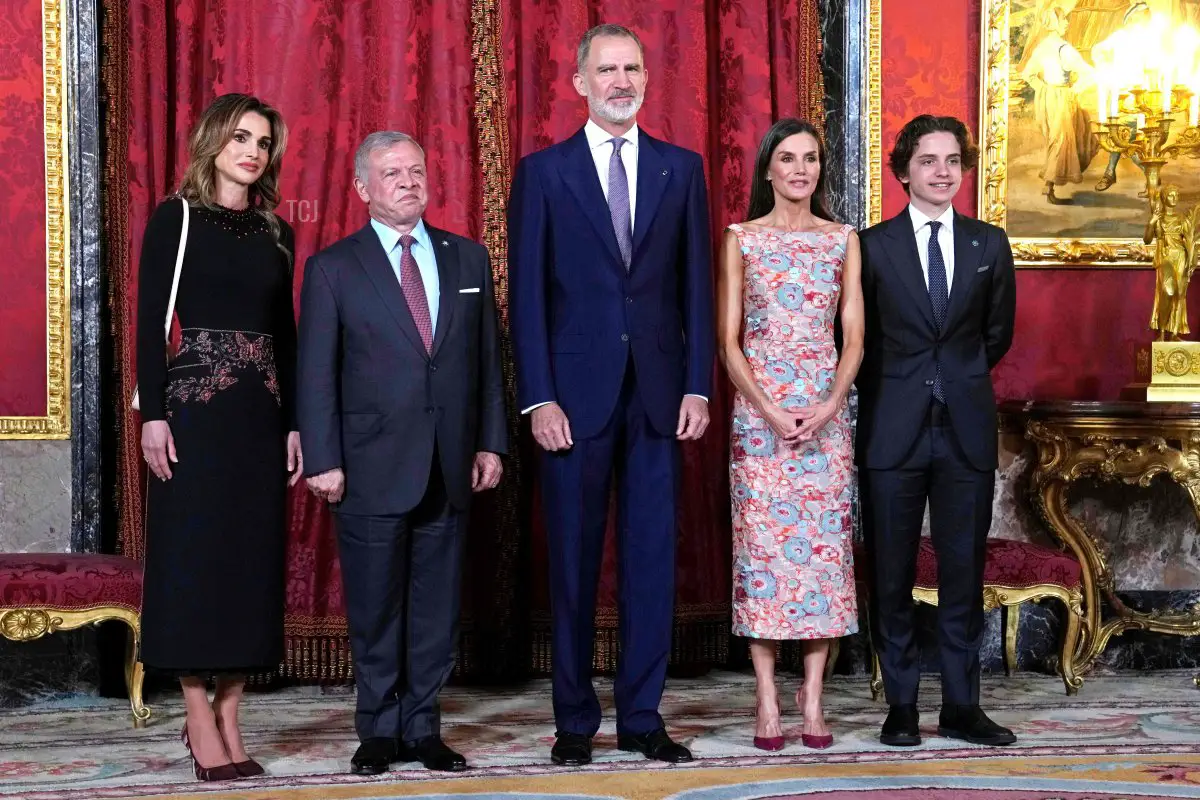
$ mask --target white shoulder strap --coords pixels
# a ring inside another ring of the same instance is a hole
[[[175,265],[173,279],[164,326],[164,336],[169,340],[171,323],[174,312],[181,272],[186,246],[189,224],[190,208],[187,199],[180,197],[183,207],[182,226]]]

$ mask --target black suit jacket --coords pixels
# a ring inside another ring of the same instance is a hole
[[[455,508],[464,509],[471,499],[471,469],[477,450],[505,454],[508,442],[500,347],[491,270],[486,248],[472,241],[426,225],[434,247],[440,280],[440,305],[431,355],[425,350],[398,281],[375,231],[369,225],[311,257],[305,267],[300,316],[297,412],[307,475],[313,475],[340,467],[345,472],[345,495],[336,510],[354,515],[389,515],[407,513],[420,502],[426,490],[436,443],[449,500]]]
[[[954,219],[954,271],[945,323],[941,332],[936,329],[908,207],[898,216],[864,231],[861,236],[863,289],[866,318],[865,354],[856,382],[860,397],[857,451],[860,466],[883,470],[897,466],[909,453],[923,426],[931,399],[936,362],[940,356],[945,399],[954,432],[969,462],[980,471],[997,468],[997,413],[990,372],[1011,346],[1015,313],[1015,272],[1011,248],[1005,232],[997,227],[956,213]]]

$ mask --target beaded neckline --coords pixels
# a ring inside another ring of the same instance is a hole
[[[217,212],[236,217],[244,217],[256,213],[254,208],[248,205],[245,209],[235,209],[224,206],[218,203],[214,203],[212,207]]]
[[[208,214],[208,219],[218,227],[238,238],[268,233],[270,229],[265,219],[252,207],[240,210],[228,208],[217,204],[206,206],[201,209]]]

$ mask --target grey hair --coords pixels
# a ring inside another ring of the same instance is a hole
[[[577,71],[583,75],[590,53],[591,43],[596,38],[601,36],[618,37],[623,37],[631,39],[637,44],[640,52],[644,55],[644,49],[639,38],[631,29],[615,24],[601,24],[592,28],[585,33],[577,49]]]
[[[370,155],[377,150],[386,149],[402,143],[410,143],[417,147],[424,158],[424,151],[420,144],[410,135],[395,131],[377,131],[368,135],[360,145],[356,152],[354,164],[354,174],[359,181],[366,183],[368,178]]]

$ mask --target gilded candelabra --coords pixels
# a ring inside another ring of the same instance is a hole
[[[1149,351],[1149,361],[1139,372],[1149,377],[1145,390],[1146,400],[1200,401],[1200,342],[1183,340],[1190,332],[1186,302],[1189,283],[1200,253],[1200,204],[1185,212],[1178,211],[1179,187],[1161,184],[1161,169],[1173,159],[1184,156],[1200,157],[1200,129],[1197,125],[1198,97],[1189,88],[1169,85],[1165,80],[1158,89],[1137,88],[1113,91],[1110,95],[1101,90],[1100,121],[1093,124],[1100,146],[1107,151],[1129,157],[1144,169],[1150,214],[1142,238],[1146,244],[1154,243],[1155,292],[1149,327],[1158,334]],[[1187,116],[1187,123],[1171,142],[1171,130],[1177,123],[1176,115]]]

